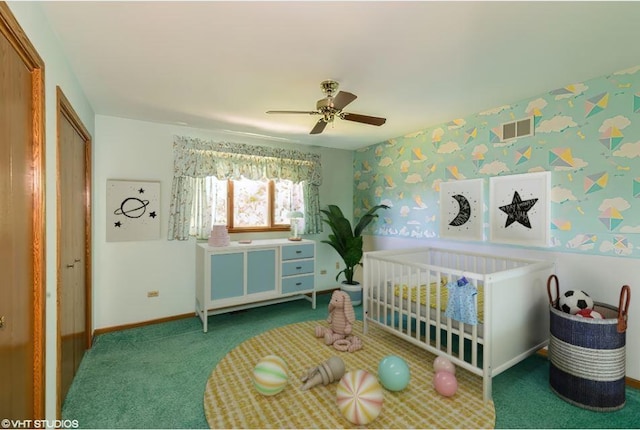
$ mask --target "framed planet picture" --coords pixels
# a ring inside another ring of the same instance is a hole
[[[483,228],[484,221],[483,212],[483,207],[484,203],[483,196],[483,179],[473,179],[469,180],[464,180],[444,182],[440,183],[440,237],[444,239],[471,240],[481,241],[484,239]]]
[[[489,206],[490,218],[490,240],[494,242],[545,247],[550,245],[550,194],[551,172],[545,171],[532,173],[494,177],[490,177],[490,202]]]
[[[106,238],[107,242],[154,240],[160,239],[160,182],[150,181],[107,180],[106,199],[107,206],[106,211]]]

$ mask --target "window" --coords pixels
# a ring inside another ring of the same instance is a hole
[[[288,216],[290,210],[304,213],[303,234],[317,234],[323,231],[320,208],[319,189],[322,182],[320,155],[283,148],[277,148],[228,142],[216,142],[181,136],[174,136],[174,168],[169,213],[168,240],[205,239],[209,237],[214,222],[227,224],[232,227],[232,231],[258,231],[289,230],[290,221]]]
[[[294,183],[289,180],[280,179],[274,180],[251,180],[243,177],[238,180],[218,180],[214,177],[207,177],[208,194],[212,198],[209,206],[212,212],[211,223],[227,225],[230,232],[259,231],[281,231],[290,229],[289,211],[304,211],[303,188],[302,183]],[[192,211],[192,227],[196,224],[197,211]]]

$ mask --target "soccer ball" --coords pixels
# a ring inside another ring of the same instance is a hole
[[[559,301],[560,309],[565,312],[574,315],[580,311],[584,309],[593,309],[594,303],[590,296],[583,291],[579,290],[570,290],[561,295]]]
[[[581,310],[575,314],[575,316],[580,317],[598,319],[602,319],[604,318],[601,313],[598,312],[592,309],[583,309]]]

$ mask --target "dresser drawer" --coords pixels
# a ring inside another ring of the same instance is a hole
[[[285,260],[301,259],[306,258],[314,258],[314,244],[306,244],[302,245],[282,246],[282,259]]]
[[[286,278],[282,278],[282,294],[286,294],[291,293],[308,290],[312,290],[314,287],[314,275],[303,276]]]
[[[304,261],[298,261],[284,262],[282,265],[282,276],[288,276],[309,273],[314,273],[314,260],[306,260]]]

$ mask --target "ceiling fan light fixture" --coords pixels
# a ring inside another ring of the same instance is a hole
[[[339,87],[339,83],[333,80],[324,80],[326,81],[322,81],[320,85],[322,90],[328,97],[332,97],[332,95],[336,92]]]
[[[328,123],[333,123],[336,116],[341,119],[371,125],[380,126],[386,122],[386,118],[374,117],[365,115],[343,112],[343,109],[358,97],[350,92],[340,91],[333,96],[339,85],[336,81],[328,80],[321,82],[321,87],[326,97],[317,101],[315,111],[267,111],[268,114],[299,114],[322,115],[309,134],[318,134],[322,132]]]

